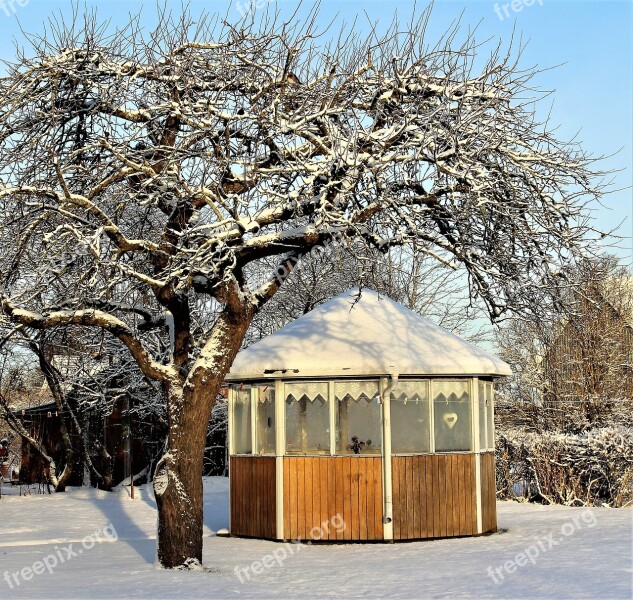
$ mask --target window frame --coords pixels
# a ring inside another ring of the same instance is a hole
[[[432,440],[431,447],[431,454],[439,454],[443,455],[450,454],[473,454],[477,452],[478,442],[478,431],[476,428],[476,416],[475,412],[478,408],[476,401],[475,395],[478,389],[473,383],[477,381],[477,377],[464,378],[454,377],[447,377],[445,378],[432,378],[430,392],[431,420],[431,436]],[[449,383],[451,382],[466,383],[468,388],[471,421],[470,426],[470,449],[466,450],[443,450],[437,451],[436,446],[435,423],[435,384],[440,383]]]
[[[335,456],[332,452],[332,431],[331,427],[333,410],[332,409],[332,391],[331,380],[323,379],[289,379],[287,380],[281,380],[281,386],[282,392],[280,399],[283,406],[283,437],[282,456],[286,457],[312,457]],[[287,388],[290,385],[297,385],[302,383],[323,384],[327,387],[328,417],[328,421],[330,429],[328,453],[322,453],[311,452],[303,453],[295,452],[289,453],[288,450],[286,429],[287,425],[287,405],[286,401],[288,393]],[[278,402],[277,395],[274,402]]]
[[[336,384],[357,381],[377,383],[379,391],[383,390],[388,380],[383,376],[361,378],[303,379],[277,379],[236,382],[229,383],[228,401],[229,399],[228,422],[229,436],[228,443],[230,456],[260,456],[264,457],[281,456],[299,457],[303,456],[360,457],[369,457],[384,456],[384,442],[381,429],[381,452],[377,454],[345,454],[337,453],[337,417]],[[429,430],[429,452],[391,452],[391,456],[413,456],[435,454],[471,454],[482,452],[494,451],[494,379],[483,377],[450,377],[401,377],[398,382],[423,382],[427,385]],[[324,454],[314,453],[299,454],[295,453],[287,454],[286,425],[286,407],[287,385],[296,385],[302,383],[319,383],[327,385],[329,418],[329,452]],[[437,451],[435,435],[435,383],[458,382],[467,384],[470,398],[471,438],[471,450],[457,450]],[[275,453],[259,454],[257,434],[257,409],[259,386],[274,386],[275,398],[274,403],[275,425]],[[250,388],[251,454],[235,454],[235,427],[233,411],[240,385]],[[489,393],[489,414],[485,409],[486,446],[480,446],[479,433],[479,402],[485,402],[485,396]],[[479,397],[479,384],[484,386],[484,398]],[[381,406],[380,411],[382,420],[383,411]],[[489,431],[492,422],[493,430]]]
[[[251,382],[247,383],[243,382],[239,384],[230,384],[228,390],[228,436],[229,456],[257,456],[255,443],[256,433],[254,429],[256,423],[255,420],[253,400],[254,396],[253,389],[256,384]],[[250,426],[251,453],[239,453],[235,451],[235,441],[236,443],[235,431],[236,425],[234,421],[234,414],[236,400],[240,385],[248,388],[249,394],[249,403],[248,401]]]
[[[260,382],[251,384],[251,399],[252,427],[254,432],[253,441],[253,456],[257,456],[272,457],[277,455],[277,398],[275,382]],[[273,448],[272,452],[260,452],[260,445],[258,421],[260,404],[259,391],[262,387],[272,388],[273,396],[273,403],[272,410],[274,418],[273,425]]]
[[[394,438],[393,429],[391,431],[392,446],[391,451],[391,456],[420,456],[434,454],[434,443],[435,443],[433,414],[432,390],[433,378],[426,378],[419,377],[415,378],[403,378],[399,379],[398,385],[392,393],[396,394],[401,383],[408,382],[414,383],[425,382],[427,390],[427,416],[429,420],[429,451],[402,452],[393,451],[393,439]],[[393,423],[393,412],[394,400],[390,399],[392,416],[391,421]]]
[[[493,380],[485,380],[486,389],[490,391],[485,393],[489,394],[489,404],[486,416],[486,425],[488,434],[487,439],[487,450],[494,452],[495,450],[495,437],[494,406],[494,397],[495,389]]]
[[[331,412],[333,409],[333,414],[335,429],[334,433],[335,441],[334,447],[331,447],[330,452],[335,452],[330,456],[345,457],[356,457],[360,456],[367,457],[375,457],[384,455],[383,423],[384,416],[382,402],[379,403],[379,423],[380,451],[377,453],[356,454],[353,452],[340,453],[336,452],[339,435],[338,424],[338,406],[339,402],[336,397],[336,384],[351,383],[367,383],[376,384],[378,396],[382,395],[383,384],[384,380],[380,377],[374,378],[342,378],[333,380],[333,385],[331,389]],[[372,402],[375,396],[371,397]]]

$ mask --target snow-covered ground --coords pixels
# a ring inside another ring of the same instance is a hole
[[[140,488],[134,501],[123,488],[111,494],[90,489],[74,489],[65,494],[19,497],[13,494],[0,500],[0,598],[226,598],[237,596],[260,598],[310,598],[314,597],[369,598],[632,598],[633,578],[633,510],[584,509],[527,505],[505,502],[498,503],[500,533],[486,537],[394,544],[290,545],[256,540],[217,538],[213,532],[228,525],[227,479],[209,477],[205,482],[205,572],[171,572],[155,568],[155,503],[150,488]]]

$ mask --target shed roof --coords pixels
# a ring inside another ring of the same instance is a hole
[[[364,287],[361,295],[356,287],[336,297],[240,352],[235,360],[226,380],[290,377],[341,377],[397,374],[402,375],[503,376],[512,374],[510,368],[506,363],[383,295]]]

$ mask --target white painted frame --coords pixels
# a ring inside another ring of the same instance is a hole
[[[485,444],[483,448],[479,449],[483,451],[490,447],[489,441],[488,428],[488,411],[485,404],[488,395],[487,388],[487,384],[489,383],[483,380],[478,380],[477,386],[479,391],[480,383],[484,391],[484,420],[484,425],[483,423],[484,431],[484,438]],[[479,397],[479,402],[483,401]],[[480,429],[481,427],[481,421],[480,423]]]
[[[394,537],[393,526],[393,513],[390,521],[386,523],[385,507],[391,505],[390,511],[393,512],[393,488],[392,467],[391,438],[391,394],[384,396],[384,392],[389,386],[389,379],[383,376],[379,381],[379,392],[382,400],[380,408],[381,420],[381,425],[384,423],[384,427],[381,426],[381,459],[382,463],[383,481],[382,489],[383,495],[383,539],[386,541],[393,541]],[[389,458],[389,469],[385,469],[386,462],[385,460],[386,454]],[[385,431],[390,439],[386,440],[384,435]],[[386,478],[384,475],[387,471],[391,476]],[[387,448],[387,441],[389,445]]]
[[[229,470],[228,501],[229,523],[229,534],[230,532],[230,527],[232,522],[231,513],[231,490],[230,479],[231,475],[230,468],[230,461],[231,457],[234,453],[233,436],[234,427],[233,426],[233,407],[235,391],[235,387],[230,385],[228,386],[227,403],[228,403],[227,410],[227,432],[229,451]]]
[[[488,449],[494,452],[495,450],[495,434],[494,419],[495,415],[494,408],[494,396],[495,390],[494,381],[490,381],[492,382],[487,382],[490,386],[489,406],[491,414],[490,419],[486,419],[487,427],[489,422],[492,423],[492,431],[487,432],[489,436],[487,442]]]
[[[285,451],[285,403],[284,384],[282,380],[275,380],[275,455],[276,477],[276,539],[280,540],[284,538],[284,467],[283,458]]]
[[[336,423],[335,388],[336,380],[333,379],[328,382],[328,391],[329,413],[330,443],[330,456],[336,456],[336,437],[337,439]]]
[[[436,380],[431,379],[429,385],[429,409],[430,421],[429,425],[430,431],[430,435],[429,450],[430,454],[435,454],[435,400],[435,384]]]
[[[257,456],[259,455],[257,443],[258,443],[257,434],[257,416],[258,390],[257,385],[251,384],[250,391],[250,410],[251,432],[251,456]]]
[[[481,463],[480,428],[479,402],[485,400],[479,398],[479,382],[478,378],[472,378],[471,383],[471,412],[473,448],[475,455],[475,477],[476,499],[476,514],[477,534],[483,533],[482,516],[482,501],[481,478]],[[484,388],[484,396],[485,394],[485,386]],[[484,410],[484,418],[486,414]]]
[[[233,415],[235,392],[235,386],[229,385],[228,392],[228,404],[227,411],[228,409],[227,420],[227,431],[229,450],[229,457],[234,454],[234,430]]]

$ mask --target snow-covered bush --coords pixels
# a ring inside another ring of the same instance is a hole
[[[608,505],[612,507],[621,507],[633,503],[633,430],[626,428],[604,427],[576,435],[551,432],[537,433],[514,429],[498,432],[496,440],[496,471],[498,498],[523,498],[529,501],[569,505]]]

